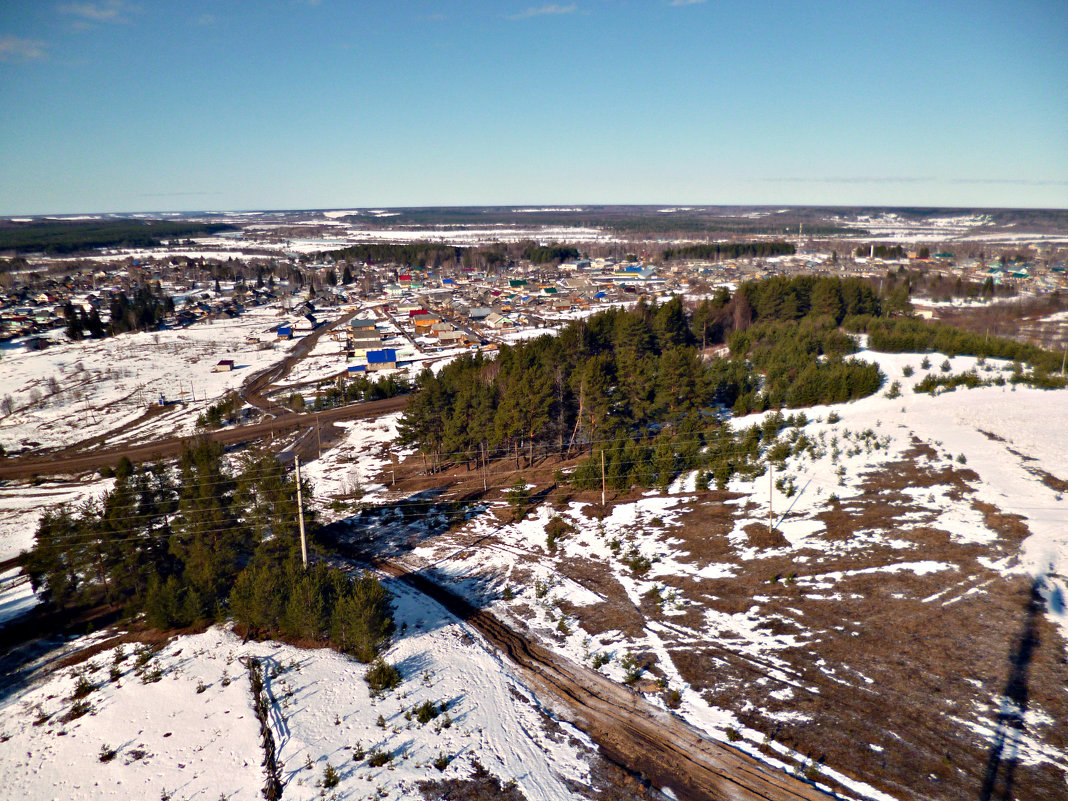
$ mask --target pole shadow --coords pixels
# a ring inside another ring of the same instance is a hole
[[[1025,717],[1029,703],[1028,671],[1035,651],[1040,644],[1037,628],[1038,619],[1045,609],[1045,602],[1041,590],[1046,583],[1041,575],[1032,582],[1025,626],[1010,655],[1010,674],[1003,693],[993,742],[988,757],[979,801],[1012,801],[1015,775],[1019,760],[1020,741],[1026,730]]]

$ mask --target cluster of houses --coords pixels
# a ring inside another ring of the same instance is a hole
[[[0,299],[0,340],[41,334],[64,325],[63,308],[68,302],[99,313],[106,322],[111,292],[132,291],[140,281],[162,279],[177,309],[162,322],[169,327],[180,327],[211,319],[238,316],[251,307],[278,304],[287,321],[278,325],[275,336],[283,340],[311,332],[320,324],[316,310],[359,302],[386,302],[396,325],[420,352],[482,346],[514,329],[537,327],[604,305],[633,300],[638,296],[704,291],[707,287],[777,274],[816,273],[875,275],[902,264],[927,267],[968,279],[1014,285],[1019,291],[1051,291],[1068,286],[1064,262],[1041,252],[1033,262],[986,263],[941,252],[921,259],[914,253],[894,262],[871,258],[829,260],[828,253],[798,252],[795,256],[714,262],[694,260],[657,265],[644,258],[625,261],[609,258],[576,259],[553,266],[521,262],[482,271],[454,263],[436,270],[393,264],[347,264],[355,282],[341,287],[333,284],[340,265],[326,258],[314,263],[294,258],[280,267],[299,270],[305,278],[297,300],[287,281],[231,284],[218,293],[209,285],[166,281],[166,269],[181,270],[183,265],[152,262],[79,273],[9,290]],[[369,328],[350,330],[347,351],[371,364],[389,364],[367,356],[382,349]]]

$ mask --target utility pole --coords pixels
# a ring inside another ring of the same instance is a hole
[[[487,467],[487,463],[485,451],[485,443],[480,441],[480,446],[482,453],[482,469],[484,492],[488,492]]]
[[[774,467],[772,462],[769,457],[769,500],[768,523],[768,528],[769,536],[772,532],[773,528],[773,503],[774,483],[773,481]]]
[[[602,507],[606,507],[606,483],[604,450],[602,448],[601,455],[602,488]]]
[[[295,455],[295,461],[297,492],[298,514],[298,520],[301,544],[301,552],[304,569],[307,569],[307,552],[303,511],[299,455]]]

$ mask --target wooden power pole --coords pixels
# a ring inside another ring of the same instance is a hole
[[[773,528],[773,503],[774,483],[773,481],[774,467],[772,462],[769,457],[769,500],[768,523],[769,536],[772,532]]]
[[[602,488],[602,507],[606,507],[606,485],[605,462],[604,450],[602,448],[601,455]]]
[[[306,570],[307,566],[307,551],[302,501],[302,497],[299,455],[295,455],[298,513],[298,520],[301,544],[301,550],[303,566]]]

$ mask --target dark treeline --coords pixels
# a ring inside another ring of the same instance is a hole
[[[950,356],[963,355],[1002,359],[1030,364],[1038,373],[1060,371],[1062,356],[1031,344],[1000,337],[966,331],[949,325],[911,318],[883,319],[861,317],[847,321],[850,330],[868,332],[869,346],[874,350],[889,352],[921,352],[936,351]]]
[[[122,291],[112,295],[109,305],[110,319],[107,333],[114,335],[130,331],[143,331],[155,328],[164,317],[174,311],[174,303],[172,298],[164,293],[158,284],[143,284],[137,287],[131,299]]]
[[[578,249],[568,246],[543,246],[530,242],[522,250],[522,257],[536,264],[543,264],[556,263],[579,258],[580,254]]]
[[[338,376],[330,386],[321,385],[317,388],[312,405],[313,411],[320,411],[356,402],[380,400],[405,394],[411,390],[410,384],[402,377],[391,375],[382,376],[373,380],[362,374],[356,374],[352,377]]]
[[[0,224],[0,250],[14,250],[20,252],[41,252],[49,254],[68,254],[97,248],[114,247],[134,248],[160,246],[165,239],[203,235],[226,230],[235,230],[233,226],[225,224],[146,220],[98,220],[94,221],[37,221],[25,223]]]
[[[748,257],[766,257],[784,255],[793,255],[796,251],[795,244],[776,240],[775,242],[744,242],[699,244],[678,248],[667,248],[662,253],[664,260],[689,259],[721,260]]]
[[[856,248],[855,253],[856,257],[867,257],[871,256],[882,259],[902,259],[906,257],[907,253],[903,246],[899,245],[876,244],[874,245],[861,245]]]
[[[300,560],[295,481],[270,452],[247,452],[235,473],[224,466],[221,445],[200,439],[186,448],[173,471],[158,465],[136,469],[124,459],[115,471],[115,486],[98,502],[89,502],[74,510],[64,507],[47,513],[39,524],[33,548],[23,556],[23,565],[36,591],[52,609],[72,610],[106,604],[132,617],[143,613],[148,624],[160,628],[183,627],[231,617],[253,635],[327,641],[361,659],[370,660],[392,629],[388,596],[376,579],[366,576],[353,579],[344,572],[318,564],[304,571]],[[309,527],[314,528],[314,515],[307,514]]]
[[[334,259],[379,264],[400,264],[434,268],[448,262],[459,262],[463,252],[462,248],[427,242],[415,242],[406,244],[372,243],[357,244],[341,249],[327,252],[323,254]]]
[[[69,300],[63,307],[67,336],[75,341],[85,338],[99,338],[132,331],[141,331],[155,329],[164,317],[175,310],[173,298],[163,292],[158,283],[152,284],[143,284],[137,287],[131,299],[122,291],[111,295],[109,305],[110,321],[105,327],[95,307],[87,313],[82,306],[75,307]]]
[[[678,233],[707,236],[723,235],[744,236],[783,236],[797,233],[799,224],[803,224],[805,233],[812,236],[847,235],[862,235],[868,232],[833,223],[828,217],[825,209],[795,209],[785,214],[776,209],[775,213],[759,218],[750,217],[751,208],[732,210],[711,207],[705,208],[679,209],[667,214],[661,206],[585,206],[580,209],[543,210],[535,214],[512,207],[411,208],[394,210],[400,213],[393,216],[374,219],[364,216],[349,218],[364,225],[385,227],[397,225],[431,226],[436,225],[476,225],[529,226],[534,218],[539,225],[550,226],[596,227],[624,233],[651,236]]]
[[[882,305],[868,284],[859,280],[803,277],[743,284],[733,296],[724,289],[689,313],[678,297],[661,306],[639,303],[632,310],[612,309],[570,325],[559,334],[504,348],[494,362],[468,354],[434,374],[424,370],[400,426],[402,440],[419,448],[432,470],[447,462],[475,464],[509,452],[519,468],[523,455],[529,463],[542,454],[596,453],[602,449],[628,453],[626,462],[653,464],[633,481],[662,483],[684,468],[721,426],[712,410],[721,406],[740,414],[774,408],[844,401],[874,393],[884,379],[876,366],[842,357],[856,349],[853,341],[836,327],[847,314],[882,314]],[[731,343],[731,357],[703,361],[697,344]]]

